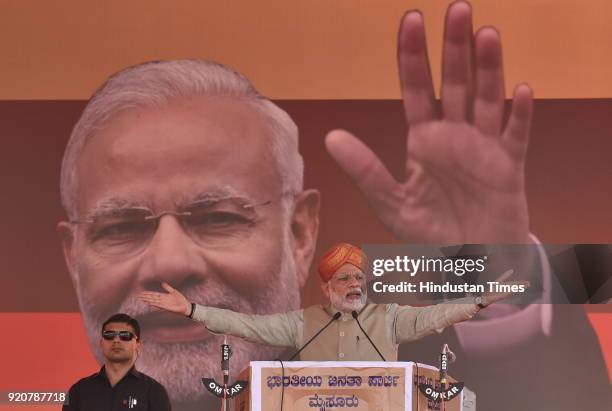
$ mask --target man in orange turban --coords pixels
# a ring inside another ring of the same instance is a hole
[[[347,243],[339,243],[330,249],[322,258],[318,268],[319,275],[324,283],[327,283],[332,277],[337,270],[345,264],[349,264],[358,269],[365,270],[366,259],[365,255],[360,248]]]
[[[396,304],[374,304],[366,302],[367,296],[365,269],[366,256],[358,247],[345,243],[340,243],[329,250],[322,259],[319,268],[323,291],[329,301],[328,305],[316,305],[303,309],[286,313],[267,315],[250,315],[219,308],[207,307],[190,302],[178,291],[166,283],[161,284],[167,293],[143,291],[139,297],[153,306],[203,322],[208,329],[214,332],[240,337],[252,342],[280,347],[300,349],[316,334],[325,327],[325,331],[318,335],[300,355],[301,360],[326,361],[347,361],[380,360],[382,356],[387,360],[397,360],[398,344],[416,340],[460,322],[472,318],[480,309],[493,302],[507,297],[510,293],[493,293],[487,295],[486,300],[481,297],[467,297],[452,304],[442,304],[425,307],[400,306]],[[370,345],[359,325],[360,324],[375,343]]]
[[[322,282],[322,290],[330,302],[331,306],[337,310],[346,312],[359,311],[365,304],[367,296],[364,273],[367,263],[366,257],[360,248],[347,243],[340,243],[331,248],[322,258],[318,267],[318,271]]]

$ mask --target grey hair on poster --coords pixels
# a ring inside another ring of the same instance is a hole
[[[147,62],[126,68],[111,76],[93,95],[73,129],[63,157],[60,180],[61,203],[70,219],[77,219],[75,206],[78,187],[77,162],[79,155],[90,138],[117,114],[128,109],[155,107],[162,107],[172,101],[197,97],[228,97],[247,102],[259,112],[267,121],[271,129],[271,147],[282,181],[282,193],[299,193],[303,187],[303,160],[298,150],[298,128],[287,113],[258,92],[245,76],[230,68],[217,63],[204,60],[175,60]]]

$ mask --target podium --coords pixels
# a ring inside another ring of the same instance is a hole
[[[411,362],[319,362],[304,361],[284,362],[282,367],[280,361],[255,361],[238,376],[237,380],[248,380],[248,388],[233,400],[232,411],[280,411],[282,398],[282,411],[319,411],[330,410],[363,411],[426,411],[430,410],[453,411],[462,411],[475,410],[475,406],[464,407],[464,393],[443,404],[429,399],[419,391],[418,383],[436,385],[438,378],[438,369],[428,365]],[[468,403],[475,403],[475,398],[470,397]],[[456,381],[449,377],[450,382]]]

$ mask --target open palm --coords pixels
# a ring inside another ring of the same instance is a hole
[[[500,37],[495,29],[486,26],[473,35],[471,9],[468,3],[456,2],[448,8],[445,27],[441,96],[441,109],[437,109],[427,53],[423,19],[419,11],[408,12],[401,21],[398,44],[398,60],[405,114],[409,126],[404,181],[396,181],[376,155],[358,139],[346,131],[336,130],[327,135],[326,144],[331,155],[356,182],[384,224],[399,240],[426,243],[528,243],[528,217],[524,181],[524,163],[532,112],[532,94],[528,85],[520,85],[515,89],[509,119],[503,127],[504,99],[504,84]]]

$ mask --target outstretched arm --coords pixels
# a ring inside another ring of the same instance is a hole
[[[423,307],[399,306],[395,312],[394,321],[395,343],[400,344],[407,342],[414,341],[436,332],[440,332],[444,329],[456,323],[470,319],[481,309],[470,296],[462,299],[447,303]]]
[[[440,332],[444,329],[455,324],[471,319],[477,313],[491,304],[513,296],[511,292],[489,292],[479,297],[467,297],[440,304],[423,307],[400,306],[395,313],[394,320],[395,342],[399,344],[419,339],[435,332]],[[528,287],[529,283],[525,281],[505,281],[508,275],[504,273],[497,281],[510,286],[514,285]]]
[[[207,329],[214,333],[236,336],[256,343],[280,347],[296,347],[303,320],[302,311],[265,315],[259,315],[239,313],[230,310],[203,306],[196,304],[192,313],[192,304],[185,298],[183,294],[166,283],[161,283],[166,293],[144,291],[139,294],[140,299],[157,308],[178,314],[188,316],[203,323]]]

